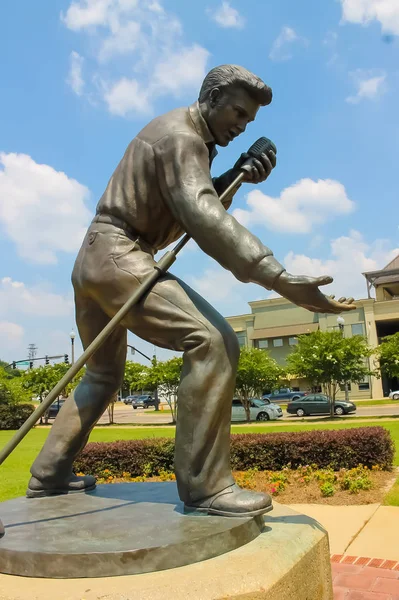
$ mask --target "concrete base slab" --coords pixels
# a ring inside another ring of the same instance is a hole
[[[376,557],[399,561],[399,507],[380,506],[374,514],[366,526],[349,546],[346,551],[346,554],[357,556]]]
[[[0,511],[5,527],[5,536],[0,541],[0,572],[31,577],[77,578],[111,576],[144,573],[178,567],[211,558],[232,550],[251,541],[260,534],[264,526],[262,517],[250,518],[226,518],[213,516],[185,515],[175,482],[102,484],[87,494],[75,494],[34,499],[20,498],[0,504]]]
[[[319,522],[328,532],[331,554],[340,554],[349,553],[348,548],[357,535],[373,516],[379,507],[379,504],[344,506],[334,506],[311,504],[291,504],[290,508],[301,513],[305,514]],[[366,554],[356,553],[356,555],[369,556]],[[374,554],[371,556],[378,556]]]
[[[202,600],[223,600],[227,599],[252,600],[333,600],[328,540],[326,532],[322,526],[311,518],[297,513],[285,506],[275,504],[274,511],[264,516],[265,529],[256,539],[233,551],[205,561],[174,569],[139,575],[109,578],[64,580],[25,578],[0,574],[0,600]]]

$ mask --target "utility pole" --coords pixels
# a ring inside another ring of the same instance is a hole
[[[28,351],[29,367],[30,369],[33,368],[33,361],[35,360],[37,352],[38,347],[34,344],[32,343],[28,345]]]

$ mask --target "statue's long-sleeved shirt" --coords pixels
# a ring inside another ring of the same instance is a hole
[[[112,176],[104,193],[97,206],[97,214],[108,214],[123,220],[146,242],[158,251],[187,233],[195,240],[202,250],[234,274],[242,282],[257,282],[269,288],[284,269],[273,256],[272,251],[225,210],[231,202],[231,196],[222,206],[215,188],[219,183],[211,178],[210,169],[212,160],[216,154],[213,136],[200,112],[199,105],[195,103],[188,108],[180,108],[154,119],[133,139]]]

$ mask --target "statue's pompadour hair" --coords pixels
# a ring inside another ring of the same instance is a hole
[[[262,106],[270,104],[272,100],[272,90],[257,76],[241,66],[228,64],[219,66],[214,68],[208,73],[203,82],[199,95],[199,102],[204,102],[208,97],[211,90],[217,87],[221,89],[234,86],[244,87],[249,94]]]

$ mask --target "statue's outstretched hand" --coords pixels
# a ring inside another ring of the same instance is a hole
[[[295,304],[303,307],[312,312],[329,313],[335,314],[355,309],[354,299],[342,297],[337,302],[334,296],[326,296],[319,290],[319,286],[328,285],[334,280],[329,276],[324,276],[315,278],[306,276],[295,276],[283,271],[274,284],[273,288],[277,293],[286,298]]]

